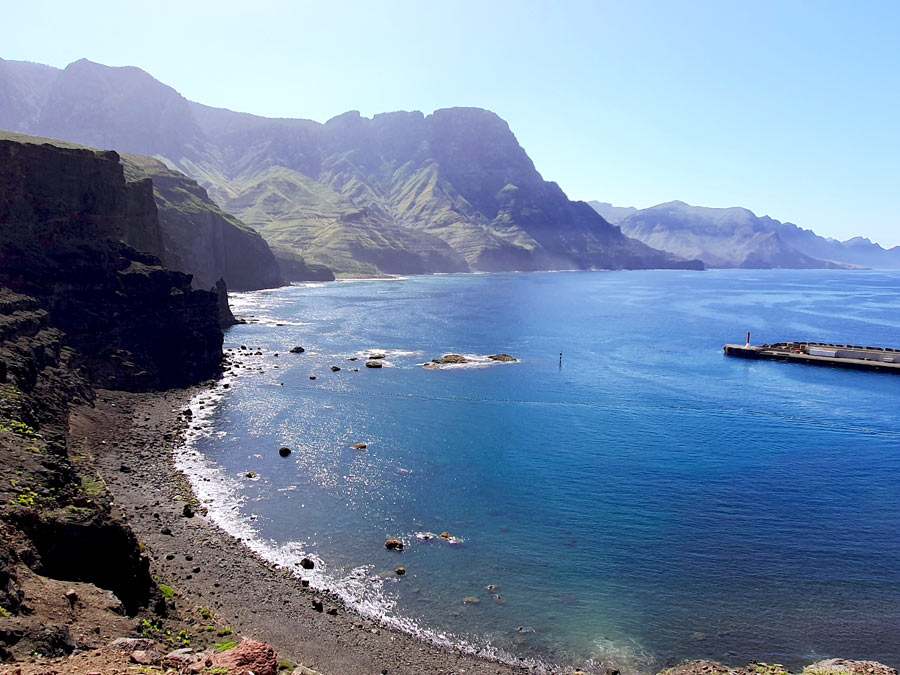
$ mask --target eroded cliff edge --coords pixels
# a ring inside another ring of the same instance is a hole
[[[71,407],[93,403],[96,388],[142,391],[190,385],[215,376],[221,368],[222,344],[217,293],[191,288],[191,276],[162,267],[158,259],[120,242],[126,235],[151,248],[162,239],[150,180],[126,181],[118,154],[0,138],[0,472],[0,608],[0,660],[25,649],[48,655],[70,652],[77,643],[64,616],[43,613],[23,588],[48,587],[65,582],[82,584],[75,594],[126,619],[150,607],[165,613],[165,602],[149,573],[149,564],[131,530],[122,524],[91,467],[96,449],[72,443],[68,426]],[[116,597],[109,599],[95,588],[111,591]]]

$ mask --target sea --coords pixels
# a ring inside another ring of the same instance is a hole
[[[568,664],[597,672],[649,673],[684,659],[710,659],[741,665],[753,660],[793,667],[826,657],[865,658],[900,667],[900,376],[725,357],[725,343],[800,340],[900,348],[900,271],[711,270],[707,271],[614,271],[448,275],[306,284],[230,296],[234,311],[249,321],[226,331],[225,347],[234,360],[224,383],[194,399],[194,426],[176,457],[213,519],[252,550],[339,597],[363,615],[437,643],[541,669]],[[449,352],[467,356],[467,363],[428,370],[422,365]],[[374,354],[384,354],[380,370],[363,365]],[[509,353],[517,362],[494,362],[487,355]],[[402,540],[403,551],[386,550],[387,539]],[[316,564],[311,571],[298,565],[305,556]]]

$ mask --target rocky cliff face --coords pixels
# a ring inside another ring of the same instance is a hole
[[[128,389],[161,388],[189,384],[215,375],[221,360],[222,333],[219,327],[216,293],[191,289],[189,276],[163,268],[155,257],[141,253],[118,241],[126,236],[147,242],[159,242],[161,235],[149,181],[126,182],[117,154],[28,142],[0,136],[0,285],[35,300],[53,329],[63,332],[65,345],[76,352],[94,385]]]
[[[570,201],[556,184],[544,181],[504,121],[489,111],[472,108],[442,109],[427,117],[417,112],[390,113],[367,119],[352,111],[321,125],[307,120],[269,119],[206,107],[189,101],[136,68],[109,68],[82,60],[59,72],[29,113],[10,109],[0,114],[29,132],[159,157],[198,181],[222,207],[259,231],[272,246],[347,274],[358,274],[594,268],[703,267],[699,261],[685,260],[628,238],[584,203]]]
[[[118,154],[47,144],[5,133],[0,136],[0,475],[0,661],[35,653],[59,657],[75,649],[71,620],[93,601],[107,625],[134,626],[127,618],[150,606],[164,614],[167,608],[136,537],[116,514],[94,463],[96,448],[72,438],[69,413],[74,405],[94,403],[96,387],[142,390],[192,384],[218,373],[222,357],[218,299],[214,292],[191,289],[189,275],[163,268],[157,259],[121,243],[124,236],[149,247],[160,245],[161,236],[150,180],[126,182]],[[66,620],[34,600],[45,587],[52,598],[67,597]]]
[[[193,275],[193,287],[209,290],[223,277],[231,290],[252,290],[282,286],[284,281],[272,251],[258,233],[221,209],[209,199],[205,189],[183,174],[169,169],[159,160],[139,155],[122,155],[121,159],[127,180],[137,183],[152,179],[152,191],[157,207],[161,236],[159,243],[145,242],[129,234],[123,240],[137,249],[157,255],[166,267]]]

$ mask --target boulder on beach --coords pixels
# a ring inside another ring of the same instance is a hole
[[[395,539],[388,539],[384,545],[386,549],[390,550],[403,551],[404,545],[402,541]]]
[[[382,368],[382,364],[380,361],[374,360],[376,361],[370,360],[365,363],[366,367],[371,368]]]
[[[294,353],[296,354],[305,352],[305,349],[301,346],[296,346],[291,349],[290,348],[290,353]]]
[[[208,658],[212,665],[208,667],[209,672],[240,673],[252,672],[256,675],[277,675],[278,669],[278,662],[276,654],[272,647],[258,641],[246,640],[231,649],[213,654]]]
[[[438,364],[458,364],[469,363],[467,358],[459,354],[447,354],[440,358],[432,359],[432,362]]]
[[[497,354],[489,355],[488,358],[494,361],[503,362],[516,362],[517,360],[516,358],[504,353],[500,353],[502,354]]]

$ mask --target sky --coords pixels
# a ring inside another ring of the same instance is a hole
[[[740,206],[841,239],[864,234],[886,247],[900,244],[900,1],[725,0],[551,0],[285,1],[222,2],[157,0],[152,3],[0,0],[4,29],[0,57],[63,66],[82,57],[108,65],[136,65],[196,102],[267,116],[299,117],[323,121],[351,109],[368,116],[381,112],[465,106],[485,107],[503,116],[546,180],[556,181],[571,198],[642,207],[676,199],[703,206]]]

